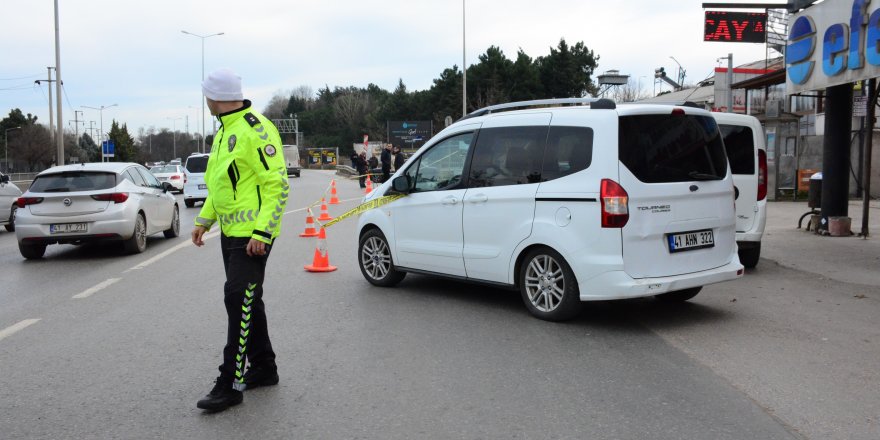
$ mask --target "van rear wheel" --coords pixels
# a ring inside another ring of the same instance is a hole
[[[557,252],[549,248],[539,248],[530,251],[522,261],[519,272],[519,286],[522,298],[527,309],[532,315],[540,319],[550,321],[563,321],[573,318],[581,311],[582,305],[579,296],[579,288],[573,272],[562,256]]]
[[[759,241],[756,246],[747,248],[740,248],[738,252],[739,258],[741,263],[744,267],[748,268],[752,268],[756,267],[759,261],[760,256],[761,246]]]

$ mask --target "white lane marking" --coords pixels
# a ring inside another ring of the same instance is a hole
[[[72,299],[81,299],[86,298],[103,289],[121,280],[121,278],[110,278],[80,293],[73,296]]]
[[[39,319],[26,319],[15,324],[7,328],[0,331],[0,341],[7,337],[41,320]]]

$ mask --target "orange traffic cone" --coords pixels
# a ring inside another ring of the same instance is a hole
[[[306,220],[305,229],[303,233],[299,234],[300,237],[314,237],[319,235],[317,231],[314,226],[313,213],[309,207],[307,210],[307,215]]]
[[[371,176],[370,174],[367,174],[366,181],[365,194],[369,194],[373,190]]]
[[[329,265],[329,258],[326,246],[326,235],[325,230],[322,226],[320,230],[314,255],[312,264],[304,266],[305,270],[311,272],[329,272],[337,270],[337,267]]]
[[[328,221],[334,219],[329,214],[327,209],[327,205],[324,198],[322,198],[321,201],[321,212],[319,217],[318,218],[319,221]]]
[[[329,203],[329,204],[333,204],[335,205],[340,203],[340,202],[337,196],[337,191],[335,182],[334,178],[332,181],[331,179],[331,191],[330,189],[331,197]]]

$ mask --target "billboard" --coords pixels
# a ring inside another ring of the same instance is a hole
[[[726,11],[705,11],[704,30],[704,41],[732,42],[761,43],[766,42],[766,31],[767,13],[738,12]]]
[[[396,147],[404,149],[416,149],[422,145],[433,136],[433,121],[388,121],[387,126],[389,143]]]

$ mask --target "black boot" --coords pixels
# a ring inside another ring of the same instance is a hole
[[[264,386],[269,386],[279,384],[279,377],[277,373],[277,367],[261,366],[255,367],[251,366],[244,375],[243,381],[247,390]]]
[[[198,408],[214,412],[224,410],[232,406],[240,404],[243,400],[243,393],[232,388],[232,382],[221,378],[217,378],[216,383],[214,387],[209,394],[196,403]]]

